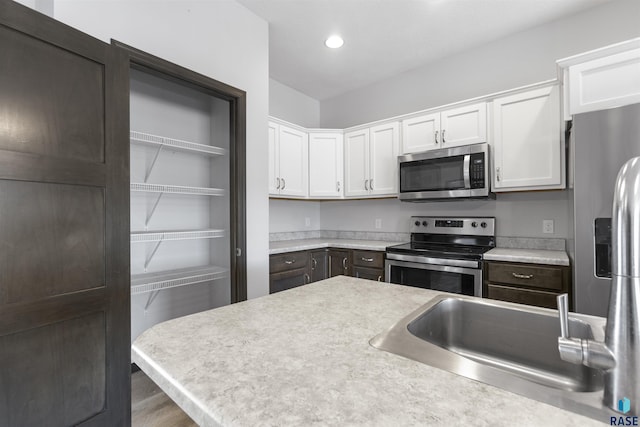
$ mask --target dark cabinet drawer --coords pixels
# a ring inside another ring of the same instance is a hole
[[[384,268],[384,252],[372,251],[356,250],[352,251],[353,256],[352,261],[354,266],[358,266],[370,268]]]
[[[292,270],[269,274],[269,292],[273,293],[285,290],[304,285],[310,282],[310,277],[305,267]]]
[[[557,266],[545,266],[525,264],[490,262],[486,264],[487,272],[486,276],[489,282],[495,282],[505,284],[510,284],[556,291],[562,291],[566,289],[566,282],[563,276],[566,274],[565,267]]]
[[[308,252],[304,251],[299,251],[273,255],[271,255],[269,260],[270,264],[269,271],[273,273],[292,270],[296,269],[307,268],[309,260]]]
[[[505,286],[488,283],[487,288],[487,298],[510,302],[525,304],[549,308],[557,308],[556,298],[559,293]]]
[[[384,269],[370,268],[358,266],[353,265],[353,277],[366,279],[378,281],[384,281]]]

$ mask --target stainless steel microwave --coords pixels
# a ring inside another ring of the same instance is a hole
[[[399,172],[399,200],[404,201],[418,201],[441,200],[460,198],[492,198],[496,197],[490,191],[489,145],[485,143],[435,150],[399,156],[398,160]]]

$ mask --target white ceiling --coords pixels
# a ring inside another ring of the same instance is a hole
[[[269,23],[270,77],[318,100],[326,99],[488,42],[613,0],[237,0]],[[334,32],[345,38],[345,46],[336,50],[326,48],[323,41]]]

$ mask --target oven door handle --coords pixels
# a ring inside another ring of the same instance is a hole
[[[463,165],[463,170],[464,188],[467,189],[471,189],[470,174],[470,154],[466,154],[465,156],[464,154]]]
[[[409,262],[414,263],[417,265],[421,265],[423,269],[437,269],[435,268],[429,268],[426,266],[435,266],[437,267],[442,266],[463,268],[478,269],[480,268],[480,261],[442,258],[436,258],[405,254],[400,254],[387,252],[385,257],[389,260],[395,260],[403,262]]]

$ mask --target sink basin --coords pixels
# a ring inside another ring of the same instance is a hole
[[[571,364],[560,359],[557,346],[560,329],[557,311],[524,305],[460,296],[449,296],[441,295],[399,321],[388,330],[371,339],[370,343],[373,347],[393,353],[488,384],[603,421],[615,414],[602,405],[603,387],[603,377],[601,371],[581,365]],[[570,333],[572,337],[603,340],[606,319],[572,313],[570,317]]]

